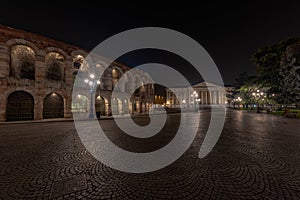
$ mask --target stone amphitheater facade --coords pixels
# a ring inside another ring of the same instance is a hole
[[[97,88],[94,94],[94,102],[86,91],[76,96],[77,100],[72,99],[72,92],[74,80],[78,72],[83,69],[88,73],[90,68],[96,66],[87,66],[85,58],[89,53],[83,49],[38,35],[4,26],[0,26],[0,121],[27,120],[39,120],[47,118],[72,118],[74,112],[78,113],[82,113],[82,116],[88,116],[90,109],[90,101],[95,103],[95,112],[98,116],[111,115],[112,112],[120,115],[146,113],[153,104],[154,96],[154,84],[145,84],[134,92],[128,99],[112,98],[112,92],[114,89],[119,93],[128,93],[137,80],[142,81],[150,78],[148,74],[138,70],[131,78],[129,73],[130,68],[117,62],[112,62],[105,70],[100,79],[100,84]],[[123,87],[115,88],[116,83],[124,74],[128,83]],[[104,67],[98,64],[96,67]]]

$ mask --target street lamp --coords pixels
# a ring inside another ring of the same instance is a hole
[[[239,97],[236,99],[234,100],[238,102],[238,109],[240,109],[240,104],[242,100],[243,99]]]
[[[94,105],[93,100],[94,94],[97,88],[97,85],[100,85],[100,81],[99,80],[95,80],[95,76],[94,74],[90,74],[89,77],[89,79],[85,79],[84,82],[88,85],[90,94],[90,109],[89,118],[94,118]]]
[[[195,90],[191,96],[192,98],[193,96],[194,109],[196,109],[196,99],[198,96],[198,94]]]
[[[254,97],[256,101],[257,105],[257,113],[260,113],[259,106],[259,101],[260,97],[264,95],[264,93],[262,92],[259,91],[261,90],[257,90],[257,91],[252,93],[252,94]]]

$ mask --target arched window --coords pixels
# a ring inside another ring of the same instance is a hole
[[[49,52],[51,53],[47,54],[45,61],[46,67],[47,65],[46,77],[48,80],[52,80],[59,81],[63,80],[64,66],[64,57],[60,54],[56,52]]]
[[[30,47],[23,45],[15,45],[11,50],[11,66],[10,75],[17,78],[24,78],[34,80],[35,78],[35,53]]]
[[[117,83],[121,76],[121,73],[118,69],[114,68],[112,70],[112,86],[114,87]]]
[[[105,98],[101,96],[97,96],[95,102],[95,106],[96,114],[102,116],[106,115],[106,107],[108,103],[106,98],[105,100]],[[99,117],[98,115],[97,117]]]
[[[63,118],[64,116],[64,104],[63,99],[60,95],[55,93],[50,93],[52,94],[47,95],[44,100],[43,105],[43,117],[44,119],[53,118]]]
[[[79,70],[84,71],[88,71],[88,64],[85,59],[82,55],[76,55],[73,59],[73,66],[75,71]]]
[[[88,100],[86,96],[79,94],[74,98],[76,99],[73,99],[71,108],[73,113],[84,113],[88,112]]]
[[[34,118],[34,99],[31,94],[28,93],[24,91],[16,91],[9,95],[7,102],[7,106],[6,111],[7,119],[8,121],[27,120],[33,120]]]

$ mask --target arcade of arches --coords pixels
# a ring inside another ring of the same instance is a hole
[[[0,121],[31,120],[36,120],[52,118],[72,118],[73,112],[80,113],[84,117],[88,116],[90,109],[91,96],[84,91],[76,96],[72,102],[72,90],[75,78],[79,70],[89,72],[91,66],[84,60],[88,53],[80,48],[53,40],[42,36],[15,29],[11,29],[0,25]],[[130,98],[112,98],[112,90],[125,94],[130,90],[135,79],[126,75],[126,84],[122,87],[117,85],[118,80],[129,70],[129,68],[117,62],[113,62],[105,71],[100,80],[100,84],[95,93],[93,101],[95,105],[94,111],[97,116],[102,116],[114,114],[120,115],[129,114],[135,114],[147,112],[153,103],[154,90],[154,86],[150,84],[137,90]],[[148,76],[145,72],[139,71],[141,79]],[[100,63],[95,66],[101,68]]]

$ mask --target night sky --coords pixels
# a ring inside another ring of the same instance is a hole
[[[238,5],[226,2],[221,4],[216,2],[194,5],[172,5],[165,7],[145,2],[145,6],[127,7],[123,6],[111,7],[99,7],[91,3],[76,6],[75,3],[67,7],[49,2],[39,8],[28,5],[13,5],[1,6],[0,19],[0,24],[28,31],[42,35],[90,50],[106,38],[125,30],[138,27],[153,26],[169,28],[179,31],[191,37],[200,43],[209,53],[217,65],[226,84],[232,84],[239,73],[244,72],[254,74],[256,69],[250,60],[252,54],[260,47],[272,44],[292,36],[300,36],[300,3],[283,1],[279,5],[273,2],[263,3],[251,1],[247,3],[243,1]],[[194,83],[199,82],[200,78],[184,60],[166,52],[146,50],[128,53],[118,60],[125,64],[133,66],[149,62],[161,62],[181,71]]]

